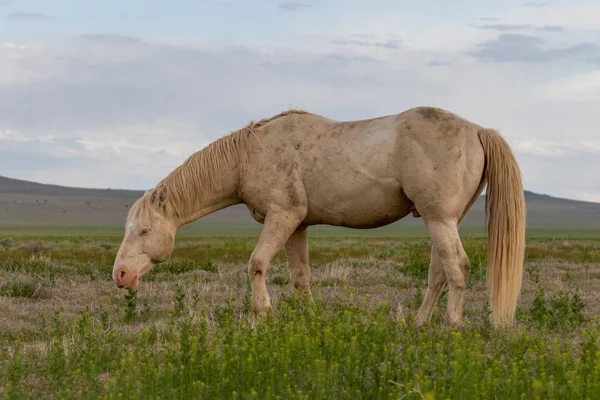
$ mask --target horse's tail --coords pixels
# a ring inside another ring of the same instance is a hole
[[[478,133],[485,155],[485,165],[484,178],[487,182],[486,207],[486,214],[488,237],[488,263],[487,276],[492,316],[492,322],[494,327],[514,325],[515,319],[515,312],[521,289],[522,281],[525,246],[526,206],[520,168],[508,144],[494,129],[481,129]]]

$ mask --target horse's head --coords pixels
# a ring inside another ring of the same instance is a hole
[[[165,212],[166,194],[166,188],[162,187],[158,189],[154,189],[147,192],[132,205],[126,221],[126,228],[123,240],[116,256],[113,269],[113,279],[119,288],[135,289],[141,277],[146,273],[156,264],[167,260],[173,251],[175,234],[178,229],[171,219],[167,217]]]

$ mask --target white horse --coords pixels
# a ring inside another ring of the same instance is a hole
[[[454,326],[461,324],[469,261],[458,234],[459,225],[487,184],[486,206],[489,239],[488,277],[493,326],[514,324],[515,310],[521,287],[525,244],[525,204],[520,169],[509,146],[496,131],[484,128],[447,111],[430,107],[419,107],[394,115],[365,120],[340,122],[303,111],[288,111],[247,126],[220,139],[194,154],[133,205],[127,218],[125,235],[114,264],[113,277],[118,287],[134,289],[140,279],[154,264],[167,260],[173,250],[175,234],[181,226],[215,211],[240,203],[246,204],[254,218],[265,225],[249,261],[248,271],[251,282],[253,309],[257,315],[264,316],[271,306],[266,286],[266,276],[272,257],[284,246],[289,260],[294,287],[303,295],[310,295],[310,276],[307,235],[307,227],[322,224],[358,228],[376,228],[396,221],[411,213],[422,217],[432,240],[431,260],[428,279],[428,289],[417,316],[418,326],[428,322],[443,288],[448,281],[449,291],[445,323]]]

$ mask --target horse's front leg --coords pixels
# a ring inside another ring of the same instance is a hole
[[[249,278],[251,282],[252,298],[253,310],[258,317],[264,317],[271,307],[270,298],[266,286],[266,274],[273,256],[280,250],[296,230],[303,219],[305,214],[296,210],[286,210],[278,208],[267,213],[262,231],[258,242],[250,258],[248,269]]]

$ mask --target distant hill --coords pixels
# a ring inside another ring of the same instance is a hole
[[[93,226],[122,226],[129,208],[136,199],[143,195],[144,191],[134,190],[98,189],[77,188],[43,184],[4,177],[0,177],[0,225],[70,225]],[[525,191],[528,212],[527,223],[529,228],[578,229],[600,229],[600,204],[559,198]],[[255,223],[244,205],[236,205],[207,216],[195,223],[227,224],[236,223]],[[484,226],[485,216],[485,195],[477,200],[464,222],[463,226]],[[405,226],[422,226],[422,219],[416,219],[410,216],[396,223]]]
[[[141,190],[97,189],[79,188],[45,184],[9,178],[0,176],[0,225],[72,225],[95,226],[123,226],[128,210],[133,203],[145,193]],[[254,222],[245,206],[239,205],[218,212],[205,217],[201,220],[213,223],[225,222],[229,223],[246,222]]]
[[[39,183],[9,178],[0,176],[0,194],[15,194],[38,195],[63,196],[121,197],[128,197],[136,199],[143,195],[144,191],[126,190],[100,189],[77,188],[46,184]]]

